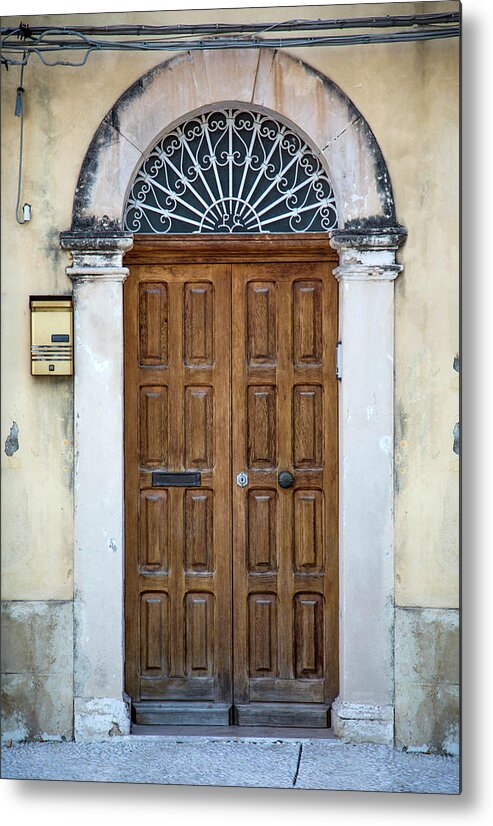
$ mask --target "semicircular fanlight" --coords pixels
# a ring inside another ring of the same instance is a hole
[[[125,210],[124,221],[125,228],[135,233],[273,233],[326,231],[337,226],[336,204],[332,186],[319,158],[303,139],[284,124],[261,112],[229,108],[199,114],[177,126],[156,144],[140,168],[132,185]]]

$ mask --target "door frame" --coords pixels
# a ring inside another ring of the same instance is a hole
[[[330,245],[327,233],[285,234],[268,235],[264,233],[243,235],[228,234],[186,235],[171,235],[141,234],[134,236],[134,247],[128,252],[125,261],[130,267],[141,265],[158,266],[164,264],[176,265],[187,264],[193,265],[202,264],[276,263],[285,262],[290,264],[316,262],[327,262],[335,266],[339,257]],[[330,644],[332,658],[335,650],[336,664],[331,669],[337,686],[338,674],[338,624],[337,620],[338,584],[336,580],[334,597],[335,611],[330,610],[330,628],[324,636],[326,644]],[[316,721],[327,718],[327,712],[318,711],[316,707],[304,706],[305,712],[311,716],[306,725],[314,726]],[[140,716],[154,720],[152,703],[135,701]],[[335,560],[332,556],[327,570],[337,571],[338,562],[336,550]],[[125,597],[124,618],[126,633],[130,626]],[[124,487],[127,494],[127,458],[124,454]],[[124,577],[129,576],[128,561],[124,554]],[[125,688],[131,674],[125,666]],[[335,500],[335,513],[337,514],[338,492],[336,483]],[[234,535],[234,511],[233,507],[231,528],[233,541]],[[336,452],[334,473],[337,480],[338,473]],[[337,548],[337,517],[334,529]],[[231,672],[232,685],[236,681]],[[125,638],[125,656],[128,650]],[[232,622],[235,611],[232,606]],[[335,417],[337,429],[337,409]],[[324,660],[328,663],[328,653]],[[335,355],[334,351],[334,370],[335,374]],[[125,315],[125,298],[123,311]],[[127,442],[125,430],[125,447]],[[150,710],[146,711],[146,704]]]
[[[333,733],[346,741],[393,744],[394,728],[393,438],[394,281],[403,268],[395,259],[407,233],[401,226],[368,225],[363,229],[340,229],[328,233],[329,244],[339,253],[339,264],[334,273],[339,282],[339,337],[342,341],[342,378],[339,391],[339,521],[339,637],[340,693],[332,708]],[[130,732],[129,703],[124,693],[123,534],[123,283],[129,272],[122,258],[133,246],[133,234],[106,227],[100,231],[92,227],[61,233],[61,247],[72,253],[72,263],[65,270],[73,282],[74,322],[74,452],[74,737],[80,741]],[[239,239],[232,237],[225,241],[228,257]],[[207,244],[207,237],[191,243]]]

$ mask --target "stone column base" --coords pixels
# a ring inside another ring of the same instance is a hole
[[[394,740],[394,706],[382,706],[374,704],[362,704],[345,702],[337,698],[333,704],[331,710],[332,727],[334,734],[345,742],[352,743],[369,743],[393,746]]]
[[[114,736],[122,736],[130,734],[130,718],[128,705],[124,701],[113,698],[74,698],[74,738],[76,742],[87,741],[104,740]]]

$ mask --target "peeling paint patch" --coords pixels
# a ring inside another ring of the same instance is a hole
[[[9,435],[5,442],[5,452],[8,457],[12,456],[19,448],[19,442],[18,438],[19,434],[19,429],[17,423],[13,421],[10,431]]]
[[[380,450],[385,454],[390,456],[392,453],[392,440],[390,436],[385,435],[380,438],[379,441]]]
[[[460,452],[460,424],[459,422],[455,424],[453,432],[454,439],[453,448],[454,453],[459,454]]]
[[[114,553],[118,552],[117,551],[117,545],[114,539],[112,538],[111,538],[108,543],[108,546],[110,550]]]

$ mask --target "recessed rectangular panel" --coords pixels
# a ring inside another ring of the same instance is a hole
[[[249,601],[249,672],[251,678],[277,676],[277,598],[275,594],[265,593],[250,594]]]
[[[209,490],[193,491],[189,490],[185,492],[184,510],[185,514],[185,528],[184,532],[185,550],[185,569],[189,572],[211,572],[214,566],[213,561],[213,492]]]
[[[185,463],[187,467],[206,468],[213,468],[214,460],[213,387],[190,386],[185,388]]]
[[[277,324],[276,301],[276,283],[268,281],[252,281],[247,284],[247,357],[249,365],[266,364],[274,364],[277,356]]]
[[[295,597],[294,607],[295,613],[295,669],[296,677],[316,678],[323,675],[323,595],[315,593],[298,593]]]
[[[304,365],[308,364],[315,365],[322,363],[322,283],[319,279],[309,281],[295,281],[293,285],[293,361],[295,365]]]
[[[159,491],[143,490],[140,494],[140,505],[139,524],[140,528],[139,549],[139,570],[143,572],[163,572],[167,570],[168,564],[169,536],[169,524],[168,495],[167,491]]]
[[[323,573],[323,511],[324,503],[323,492],[319,490],[305,490],[297,489],[294,494],[293,518],[294,522],[294,567],[297,572]]]
[[[184,342],[183,348],[185,365],[205,367],[213,365],[214,357],[214,332],[213,328],[214,310],[214,291],[212,282],[196,282],[184,284],[184,322],[183,326]]]
[[[138,317],[139,323],[138,352],[139,365],[166,366],[168,362],[168,288],[166,283],[148,282],[139,284],[139,313]]]
[[[323,425],[322,418],[323,402],[322,395],[323,391],[320,385],[298,385],[293,388],[293,417],[292,421],[293,435],[293,465],[298,468],[321,468],[323,460]]]
[[[248,464],[250,468],[268,468],[277,466],[277,421],[276,398],[277,392],[275,386],[252,386],[248,387],[247,393],[248,445]]]
[[[141,639],[140,643],[141,661],[141,675],[164,676],[168,673],[169,651],[169,634],[168,595],[164,592],[149,592],[141,594],[140,607],[140,629]]]
[[[169,451],[168,436],[168,388],[164,386],[142,386],[140,390],[140,415],[139,419],[140,431],[140,465],[146,467],[166,466],[168,462]]]
[[[249,491],[248,498],[248,567],[251,572],[265,572],[277,570],[277,523],[277,492],[273,490],[262,490],[254,489]]]
[[[193,676],[211,676],[214,671],[214,627],[214,619],[213,615],[214,599],[212,593],[196,593],[188,592],[185,598],[185,652],[186,674]]]

